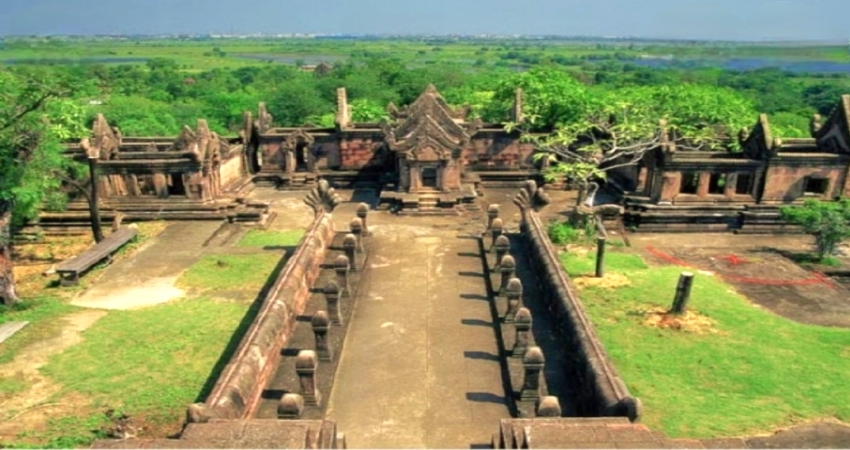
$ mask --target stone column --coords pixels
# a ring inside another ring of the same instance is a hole
[[[421,176],[421,168],[418,163],[414,165],[409,168],[410,178],[410,183],[409,192],[416,192],[422,189]]]
[[[350,233],[344,237],[343,242],[343,247],[345,254],[349,261],[350,269],[352,271],[357,271],[356,255],[357,241],[356,237]]]
[[[514,357],[522,357],[529,348],[529,338],[532,327],[532,317],[530,311],[525,307],[519,309],[514,319],[515,335],[515,339],[511,354]]]
[[[277,414],[279,419],[300,419],[304,408],[304,399],[301,395],[292,393],[283,394],[277,409]]]
[[[361,220],[362,226],[362,236],[367,238],[370,234],[367,222],[367,217],[369,210],[369,205],[365,203],[359,203],[357,207],[356,213],[357,217]]]
[[[319,310],[311,319],[311,324],[315,339],[315,351],[318,357],[318,360],[328,362],[332,361],[332,351],[329,345],[328,338],[328,331],[330,327],[330,320],[327,312]]]
[[[646,195],[647,193],[648,169],[645,165],[638,170],[636,191],[642,195]]]
[[[496,240],[494,244],[495,252],[495,263],[493,269],[491,269],[492,272],[496,272],[500,271],[500,265],[503,257],[506,256],[510,249],[510,242],[507,236],[501,234]]]
[[[733,198],[736,194],[738,173],[731,173],[727,174],[726,179],[726,183],[724,189],[724,193],[725,197],[729,198]]]
[[[342,324],[342,317],[339,312],[339,307],[340,289],[338,285],[335,281],[331,280],[324,287],[323,291],[326,301],[326,306],[330,323],[334,325],[341,326]]]
[[[506,290],[507,292],[507,310],[504,319],[504,323],[513,323],[516,315],[521,306],[521,300],[523,287],[521,281],[517,278],[513,278],[509,280]]]
[[[493,220],[490,228],[491,236],[491,243],[490,250],[492,253],[495,249],[495,244],[498,237],[502,235],[504,230],[503,222],[499,217]]]
[[[510,279],[515,277],[516,271],[516,263],[514,257],[507,253],[502,259],[499,265],[499,270],[501,274],[500,286],[497,295],[500,296],[506,296],[508,283]]]
[[[350,228],[351,234],[355,236],[356,242],[356,253],[363,253],[362,240],[363,226],[362,222],[360,218],[353,218],[350,223]]]
[[[336,283],[339,288],[340,293],[340,297],[351,297],[349,280],[350,266],[350,262],[347,256],[343,255],[338,255],[334,262],[334,268],[336,276]]]
[[[540,397],[539,387],[540,389],[540,375],[545,363],[545,359],[542,351],[538,346],[533,346],[528,349],[523,357],[524,376],[522,388],[520,394],[520,400],[527,401],[538,400]]]
[[[711,173],[707,172],[701,172],[699,175],[698,184],[698,188],[697,195],[700,197],[704,197],[708,195],[708,192],[710,183]]]
[[[406,160],[401,156],[398,160],[399,174],[399,181],[397,191],[401,192],[410,191],[410,186],[411,170]]]
[[[168,198],[168,185],[166,175],[160,172],[156,172],[158,173],[153,174],[153,183],[154,187],[157,197],[162,198]]]
[[[283,150],[285,165],[285,173],[295,173],[296,162],[295,149],[287,147],[282,149]],[[297,149],[297,143],[296,146]]]
[[[316,353],[311,350],[303,350],[298,353],[296,360],[296,372],[298,376],[301,394],[304,400],[304,404],[308,406],[319,406],[321,403],[321,394],[316,383],[317,357]]]

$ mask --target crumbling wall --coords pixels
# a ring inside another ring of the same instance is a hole
[[[557,317],[560,328],[557,332],[564,339],[570,355],[569,366],[562,369],[570,371],[572,376],[567,378],[581,386],[573,390],[578,392],[578,414],[584,416],[626,416],[632,421],[638,421],[640,414],[640,401],[632,396],[618,374],[603,347],[576,293],[575,289],[561,264],[557,254],[537,213],[529,209],[523,211],[523,234],[527,242],[527,250],[538,274],[540,284],[546,295],[550,310]]]
[[[324,212],[318,215],[299,244],[297,249],[287,262],[268,294],[263,300],[261,308],[230,361],[221,374],[205,404],[207,410],[201,420],[212,418],[233,419],[249,419],[258,405],[263,388],[278,366],[281,349],[285,347],[294,330],[297,316],[303,313],[311,288],[318,277],[330,243],[334,235],[334,229],[330,214]]]

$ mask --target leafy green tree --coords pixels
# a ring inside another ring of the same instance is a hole
[[[386,107],[377,102],[370,99],[356,99],[351,102],[352,121],[357,122],[375,123],[379,122],[383,119],[388,118]]]
[[[802,206],[790,206],[781,208],[781,217],[785,220],[801,226],[805,232],[815,237],[818,261],[834,254],[838,245],[850,236],[850,227],[848,223],[850,219],[850,199],[842,199],[837,202],[828,202],[813,200],[806,200]]]
[[[72,91],[72,86],[59,79],[52,80],[42,77],[34,78],[28,74],[23,75],[9,71],[0,71],[0,302],[7,304],[17,301],[12,270],[9,229],[14,225],[19,225],[29,219],[35,218],[50,194],[60,190],[62,181],[56,173],[65,173],[71,162],[62,156],[60,137],[71,137],[82,129],[78,121],[81,117],[72,103],[56,103]],[[55,114],[54,121],[49,120],[46,115],[50,110]]]
[[[831,113],[840,99],[841,95],[850,93],[848,86],[833,82],[826,83],[822,82],[807,87],[802,91],[802,96],[806,104],[821,114],[825,116]]]
[[[111,125],[116,126],[127,136],[167,136],[174,135],[180,132],[181,124],[174,118],[174,108],[168,103],[139,96],[111,96],[99,109],[109,121]]]
[[[683,148],[710,150],[736,144],[735,133],[751,122],[756,115],[752,103],[730,90],[712,86],[684,85],[635,86],[609,90],[582,85],[563,72],[546,68],[516,76],[497,91],[496,99],[504,99],[513,88],[522,87],[525,92],[523,106],[527,124],[508,123],[508,129],[520,128],[526,140],[534,143],[541,152],[535,157],[548,163],[546,177],[551,181],[565,176],[585,188],[593,178],[604,178],[608,170],[637,163],[648,151],[657,148],[668,140]],[[550,133],[528,133],[552,128]],[[660,132],[661,122],[666,132]]]
[[[588,86],[582,84],[568,73],[553,67],[540,66],[505,79],[496,87],[491,108],[500,111],[501,120],[507,120],[507,112],[511,110],[517,88],[522,88],[524,93],[523,110],[530,131],[538,131],[550,129],[555,126],[582,121],[591,107],[593,99]]]

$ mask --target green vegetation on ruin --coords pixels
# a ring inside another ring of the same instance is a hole
[[[850,365],[850,330],[806,325],[777,316],[755,306],[719,279],[703,274],[696,274],[689,309],[708,321],[711,326],[695,331],[665,329],[645,324],[648,312],[669,309],[681,268],[672,266],[648,267],[638,256],[610,251],[606,256],[606,275],[625,276],[630,284],[618,287],[586,287],[580,290],[582,301],[608,353],[634,396],[640,397],[645,406],[643,423],[672,437],[713,437],[750,435],[767,432],[796,423],[821,418],[850,419],[850,405],[843,399],[850,398],[850,386],[845,381]],[[593,273],[594,251],[584,254],[573,252],[562,255],[565,268],[572,278]]]

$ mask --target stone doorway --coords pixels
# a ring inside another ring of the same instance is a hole
[[[297,146],[295,150],[295,172],[309,172],[308,155],[308,144],[304,142],[300,142]]]
[[[422,188],[438,189],[438,182],[437,167],[424,167],[421,170]]]

